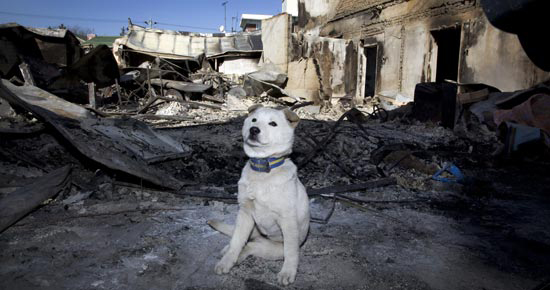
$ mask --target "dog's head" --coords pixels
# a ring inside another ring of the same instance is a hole
[[[244,150],[247,156],[254,158],[259,158],[278,157],[287,155],[291,153],[292,149],[294,134],[294,130],[299,121],[299,117],[293,112],[288,109],[279,109],[262,107],[261,105],[255,105],[249,108],[249,116],[245,119],[242,131],[244,142]]]

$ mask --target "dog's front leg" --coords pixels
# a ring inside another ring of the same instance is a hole
[[[278,274],[278,282],[284,285],[288,285],[294,282],[296,276],[299,259],[299,236],[297,220],[295,216],[289,217],[283,217],[280,222],[280,226],[283,234],[284,260],[283,266],[281,270]]]
[[[236,222],[235,229],[230,242],[229,247],[227,251],[222,258],[215,267],[215,271],[217,274],[228,273],[233,266],[236,262],[241,251],[249,237],[253,229],[254,225],[254,221],[251,215],[240,208],[237,217]]]

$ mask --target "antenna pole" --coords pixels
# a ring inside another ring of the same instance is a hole
[[[221,4],[224,6],[224,33],[227,27],[226,22],[226,6],[228,2],[229,1],[226,1]]]

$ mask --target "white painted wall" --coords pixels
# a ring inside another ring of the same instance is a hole
[[[319,66],[320,79],[323,93],[333,98],[342,97],[346,95],[345,85],[346,73],[346,48],[350,41],[349,40],[314,36],[304,35],[304,43],[307,43],[307,51],[303,57],[315,58]],[[308,81],[313,81],[312,79],[308,79]],[[318,78],[315,82],[319,82]]]
[[[293,16],[294,17],[298,17],[298,0],[283,0],[282,3],[282,12],[285,12]]]
[[[378,77],[379,85],[377,92],[387,92],[398,93],[400,84],[399,74],[400,62],[400,55],[402,39],[401,26],[395,26],[389,27],[384,31],[383,43],[382,47],[383,51],[383,56],[381,61],[379,64],[381,67],[380,73]]]
[[[404,34],[405,39],[403,55],[403,63],[401,87],[401,94],[409,97],[413,97],[416,84],[421,82],[421,80],[424,64],[425,57],[429,54],[428,51],[430,39],[430,33],[423,24],[418,26],[408,27]]]
[[[292,62],[289,63],[288,80],[285,90],[294,96],[302,98],[308,101],[319,101],[319,92],[320,86],[314,62],[312,58],[305,58],[298,61]]]
[[[466,83],[484,83],[495,87],[503,91],[513,91],[528,88],[543,81],[550,79],[550,73],[542,71],[533,64],[523,50],[516,35],[504,32],[493,27],[485,17],[481,17],[465,22],[462,26],[461,60],[459,64],[459,82]],[[404,26],[394,26],[385,28],[382,43],[383,60],[378,65],[382,67],[378,79],[377,94],[394,95],[398,93],[408,97],[413,97],[416,84],[423,82],[434,82],[437,69],[437,52],[438,48],[431,35],[431,29],[425,21],[420,21]],[[358,98],[364,94],[364,82],[365,64],[364,56],[358,59],[361,71],[358,76]]]
[[[332,0],[301,0],[304,2],[306,11],[308,12],[311,17],[318,17],[325,16],[329,14],[334,11],[334,9],[338,3],[338,1]]]
[[[345,88],[345,68],[346,50],[348,42],[347,40],[339,39],[327,39],[329,42],[330,51],[332,51],[334,58],[330,75],[332,92],[332,97],[335,98],[342,97],[346,95]]]
[[[259,59],[236,58],[234,59],[225,59],[223,63],[219,67],[219,72],[226,74],[240,75],[239,76],[259,70]]]
[[[288,14],[280,14],[271,18],[262,20],[262,38],[263,48],[262,63],[271,63],[277,66],[282,72],[287,73],[288,69],[290,32],[290,20],[291,16]]]

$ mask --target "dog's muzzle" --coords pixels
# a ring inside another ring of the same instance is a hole
[[[261,132],[259,128],[257,127],[251,127],[249,130],[249,139],[253,140],[257,140],[258,138],[259,133]]]

